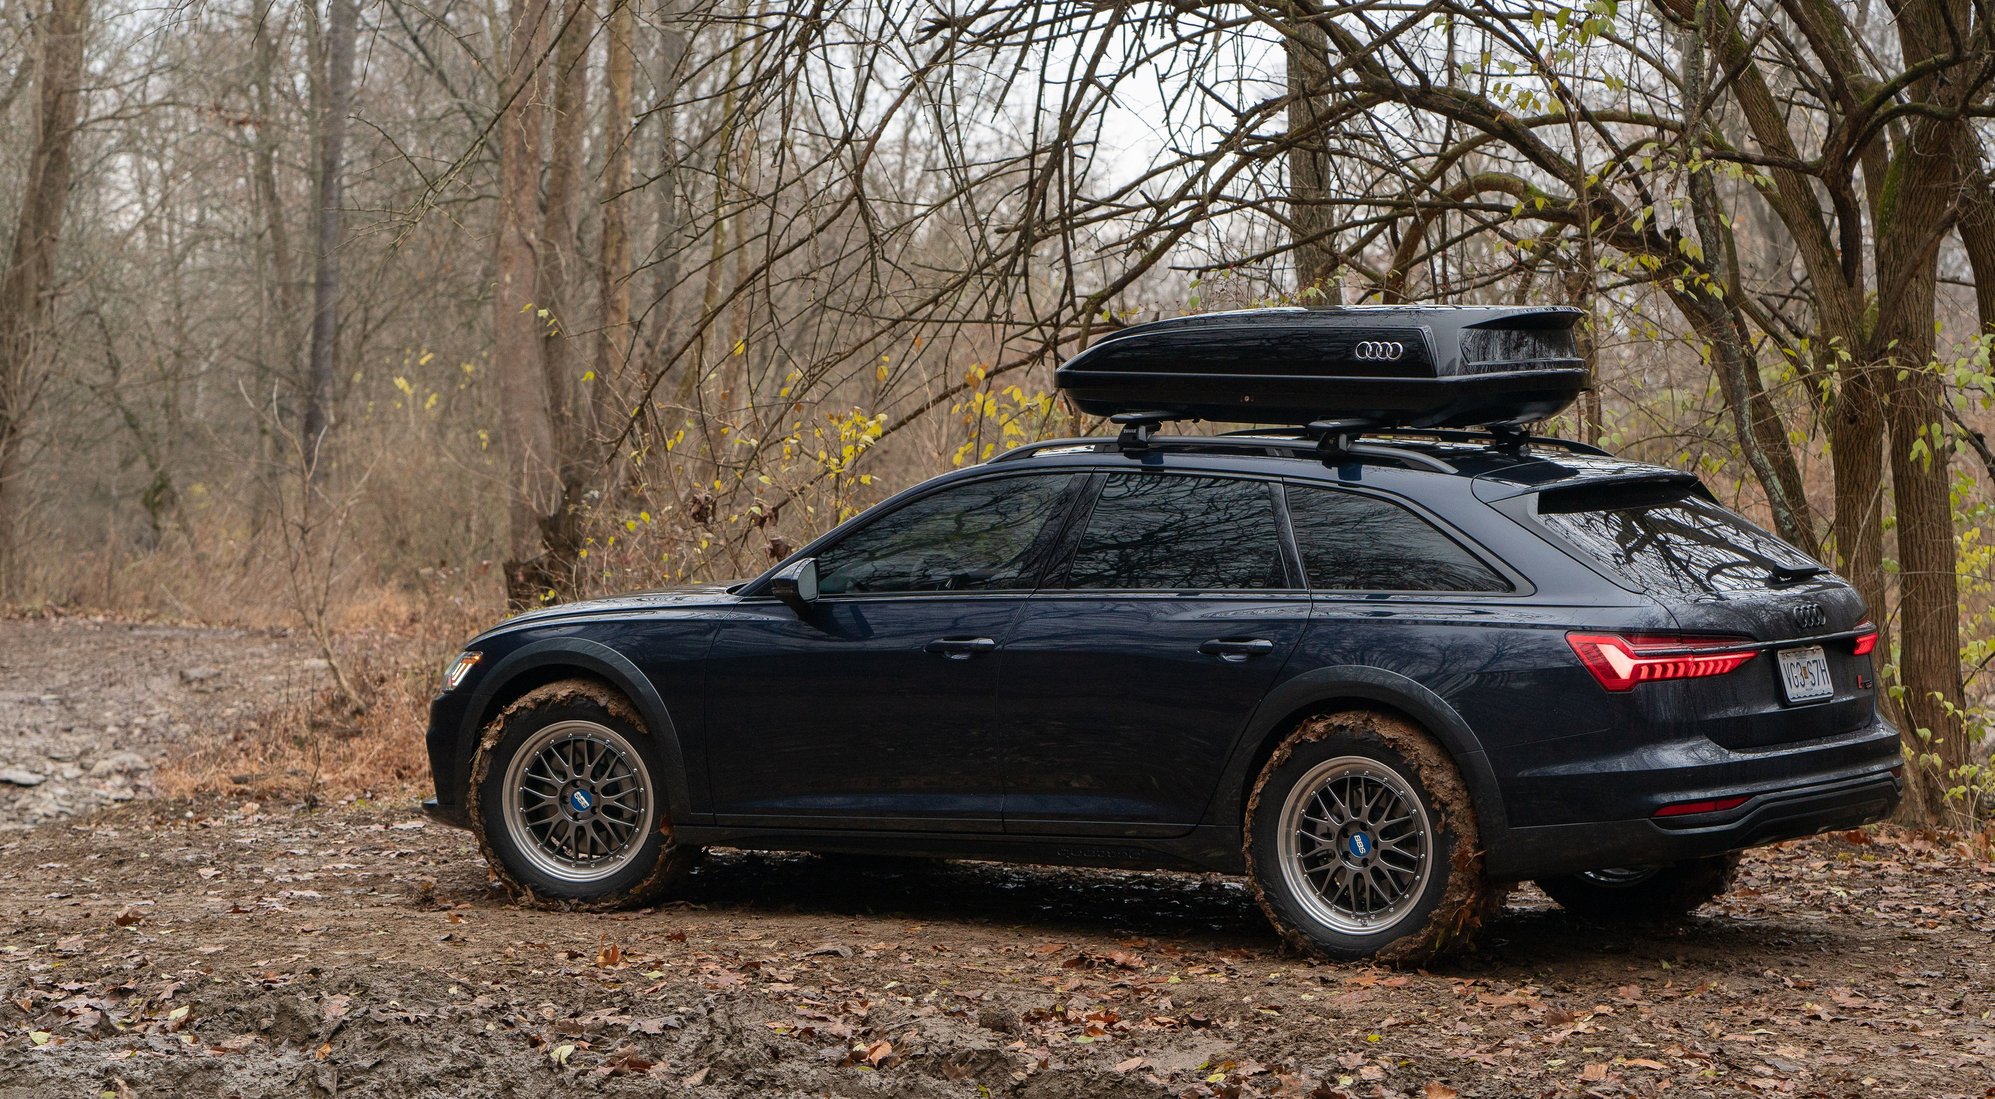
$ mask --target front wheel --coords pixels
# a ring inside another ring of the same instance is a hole
[[[643,905],[660,899],[685,876],[697,853],[672,842],[658,750],[628,702],[604,686],[585,680],[568,680],[536,688],[507,706],[483,731],[472,766],[469,808],[473,829],[498,881],[513,895],[525,901],[597,908]]]
[[[1313,718],[1298,728],[1265,765],[1250,796],[1246,821],[1248,873],[1256,896],[1275,927],[1297,946],[1338,959],[1413,964],[1466,944],[1489,913],[1495,896],[1484,880],[1477,826],[1467,790],[1450,757],[1418,728],[1390,715],[1358,711]]]
[[[1739,859],[1737,853],[1658,866],[1606,868],[1538,880],[1537,885],[1563,908],[1576,915],[1600,921],[1630,923],[1682,918],[1728,890]]]

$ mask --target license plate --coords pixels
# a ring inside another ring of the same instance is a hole
[[[1820,645],[1779,651],[1777,655],[1780,674],[1786,700],[1790,703],[1812,702],[1832,697],[1834,690],[1824,649]]]

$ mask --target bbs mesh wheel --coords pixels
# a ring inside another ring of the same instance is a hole
[[[607,908],[651,903],[665,896],[690,867],[697,853],[673,842],[662,783],[662,764],[656,746],[628,702],[605,686],[586,680],[566,680],[534,689],[511,704],[483,730],[471,769],[470,821],[497,879],[516,897],[526,901]]]
[[[1420,730],[1399,718],[1372,712],[1348,712],[1309,719],[1273,753],[1250,794],[1246,824],[1248,871],[1257,899],[1277,929],[1298,946],[1340,960],[1373,959],[1396,964],[1418,963],[1468,942],[1498,897],[1484,882],[1476,822],[1466,788],[1449,756]]]

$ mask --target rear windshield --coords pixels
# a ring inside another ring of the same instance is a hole
[[[1807,569],[1815,564],[1809,557],[1771,533],[1709,499],[1694,485],[1632,486],[1605,485],[1572,492],[1543,494],[1539,502],[1539,519],[1566,542],[1606,567],[1610,574],[1639,591],[1697,599],[1764,590],[1776,582],[1775,569]]]

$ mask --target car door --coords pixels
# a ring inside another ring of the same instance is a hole
[[[1284,532],[1277,484],[1267,481],[1147,469],[1107,474],[1070,547],[1070,557],[1028,602],[1006,645],[999,705],[1007,740],[1005,816],[1007,832],[1054,834],[1166,835],[1186,832],[1198,822],[1228,753],[1294,647],[1311,611]]]
[[[881,510],[816,552],[821,595],[805,614],[772,600],[745,601],[720,629],[707,662],[709,783],[718,823],[767,826],[995,831],[1001,827],[1001,751],[992,720],[1001,646],[1036,583],[1079,480],[1069,473],[1037,472],[957,482]]]

